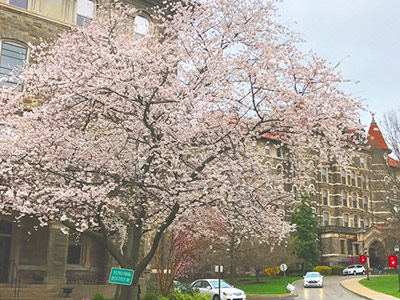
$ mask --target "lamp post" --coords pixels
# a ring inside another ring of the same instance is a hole
[[[396,253],[397,263],[398,273],[399,289],[399,293],[400,291],[400,273],[399,258],[400,247],[399,244],[396,244],[394,247],[395,255]]]
[[[365,248],[364,253],[366,257],[366,262],[365,264],[366,266],[367,280],[370,280],[369,275],[369,269],[368,262],[369,264],[368,257],[368,250],[366,249]]]

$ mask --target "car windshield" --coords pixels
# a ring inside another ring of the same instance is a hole
[[[213,288],[219,288],[219,283],[218,285],[219,281],[217,280],[211,280],[210,283],[211,284]],[[226,282],[222,280],[221,281],[221,288],[231,288],[231,285],[230,285]]]
[[[318,273],[307,273],[305,276],[307,278],[318,277],[322,276]]]

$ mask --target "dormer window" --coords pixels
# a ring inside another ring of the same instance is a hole
[[[321,181],[326,183],[327,181],[327,172],[326,168],[322,168],[321,171]]]
[[[93,19],[94,15],[94,11],[95,5],[94,7],[94,2],[89,0],[78,0],[77,3],[77,15],[76,24],[79,26],[83,26],[90,23]]]

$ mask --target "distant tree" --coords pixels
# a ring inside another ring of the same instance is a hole
[[[385,135],[385,139],[388,143],[389,144],[389,148],[393,151],[394,156],[399,160],[400,160],[400,105],[399,108],[396,110],[393,109],[388,111],[384,114],[384,118],[383,123]]]
[[[317,265],[320,260],[320,251],[317,242],[319,227],[318,222],[313,213],[312,209],[310,195],[302,193],[301,198],[301,203],[295,210],[292,215],[292,223],[297,227],[291,242],[292,248],[295,253],[301,260],[303,264],[303,269]]]

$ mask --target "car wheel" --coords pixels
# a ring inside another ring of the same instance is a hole
[[[355,272],[354,270],[353,275],[357,275],[356,270]]]
[[[220,299],[219,295],[214,295],[213,300],[220,300]]]
[[[366,273],[366,271],[363,271],[362,274],[365,275]]]

